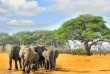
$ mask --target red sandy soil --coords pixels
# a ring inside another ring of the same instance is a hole
[[[59,54],[59,55],[56,61],[56,68],[51,70],[52,71],[47,71],[43,68],[37,69],[39,70],[34,72],[32,71],[29,73],[31,74],[110,74],[110,55],[105,55],[99,56],[101,55],[84,56],[75,55],[67,54]],[[10,72],[8,69],[9,65],[9,61],[8,54],[6,53],[0,53],[0,74],[23,74],[23,73],[19,68],[16,72],[14,69],[15,69],[14,64],[15,64],[13,60],[12,69]]]

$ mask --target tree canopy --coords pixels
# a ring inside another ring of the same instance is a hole
[[[95,16],[87,14],[85,15],[81,15],[77,17],[70,20],[68,20],[62,24],[62,26],[57,30],[56,30],[55,34],[57,39],[58,39],[73,40],[71,39],[76,40],[82,40],[80,41],[84,42],[85,46],[86,51],[87,49],[87,54],[90,55],[90,49],[92,45],[95,45],[99,42],[97,41],[101,41],[105,39],[110,39],[110,29],[106,27],[108,26],[105,25],[106,22],[104,21],[102,16]],[[90,45],[89,42],[92,42]]]

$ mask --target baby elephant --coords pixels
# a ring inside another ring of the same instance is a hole
[[[39,56],[37,52],[33,51],[33,61],[31,67],[32,70],[37,70],[38,66],[38,64]]]
[[[45,59],[45,69],[49,70],[48,69],[50,70],[52,67],[53,66],[54,68],[55,64],[54,58],[54,54],[53,50],[49,51],[44,51],[42,54]]]

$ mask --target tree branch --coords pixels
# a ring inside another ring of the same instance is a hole
[[[97,40],[96,42],[92,42],[89,47],[91,47],[93,45],[98,45],[96,44],[100,41],[106,42],[110,42],[110,41],[106,40]]]

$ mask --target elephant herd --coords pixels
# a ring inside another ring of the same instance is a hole
[[[15,70],[19,69],[18,68],[17,61],[19,61],[19,64],[22,71],[25,72],[25,68],[26,67],[27,67],[27,71],[26,72],[29,73],[30,73],[30,69],[31,70],[37,71],[36,70],[41,67],[45,67],[46,70],[51,70],[51,68],[55,68],[56,63],[56,59],[58,56],[58,50],[52,51],[54,50],[49,50],[51,51],[47,50],[44,46],[19,46],[15,45],[17,46],[13,46],[9,44],[5,46],[7,47],[6,48],[9,56],[9,69],[7,70],[11,70],[12,68],[12,58],[15,62]]]

